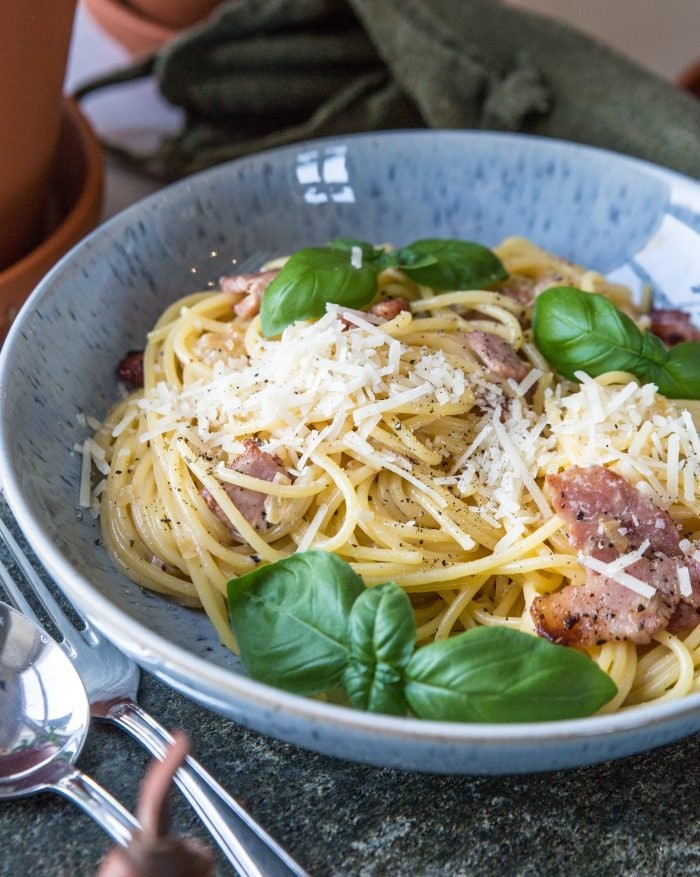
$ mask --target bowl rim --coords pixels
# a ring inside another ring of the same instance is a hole
[[[0,418],[0,484],[17,523],[42,563],[69,597],[103,630],[109,630],[110,637],[130,644],[123,647],[146,668],[177,688],[173,680],[191,677],[195,672],[208,691],[233,697],[242,711],[248,705],[277,712],[318,725],[328,724],[352,733],[363,732],[421,744],[436,742],[509,748],[520,744],[535,745],[605,737],[632,731],[653,729],[700,713],[700,691],[681,698],[632,707],[617,712],[574,719],[538,722],[488,723],[446,722],[372,713],[296,695],[207,661],[141,624],[92,587],[87,577],[77,572],[42,532],[41,523],[32,513],[9,461],[11,440],[5,418]],[[413,137],[539,144],[543,148],[614,159],[667,182],[692,186],[700,195],[700,182],[647,161],[601,148],[554,138],[502,132],[429,129],[405,129],[393,131],[365,132],[311,139],[256,153],[209,168],[170,184],[130,206],[96,229],[59,261],[35,289],[14,322],[0,356],[0,398],[5,404],[14,349],[24,342],[24,325],[31,317],[33,309],[52,293],[54,280],[83,246],[93,246],[101,237],[130,221],[138,212],[171,197],[179,189],[183,194],[193,189],[199,178],[228,174],[242,164],[338,142],[384,140]],[[155,666],[149,656],[159,658]]]

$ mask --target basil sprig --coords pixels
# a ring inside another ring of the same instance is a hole
[[[363,592],[353,604],[348,620],[348,664],[344,672],[342,682],[351,701],[357,707],[376,712],[403,715],[407,710],[403,687],[403,673],[414,652],[416,635],[415,621],[410,603],[404,591],[393,583],[386,583]]]
[[[228,582],[230,616],[243,664],[253,678],[303,695],[318,694],[342,684],[353,706],[378,712],[404,716],[408,710],[420,718],[445,721],[504,722],[555,720],[590,716],[617,693],[615,683],[585,654],[503,626],[477,628],[416,649],[416,625],[408,597],[397,584],[389,582],[367,590],[347,562],[327,552],[311,551],[298,553]]]
[[[315,551],[297,553],[276,563],[260,567],[228,583],[229,608],[243,663],[252,677],[301,694],[314,694],[332,687],[340,681],[348,661],[347,619],[354,602],[365,590],[362,581],[347,563],[331,553]]]
[[[266,289],[261,303],[261,325],[263,336],[272,337],[296,321],[322,317],[329,302],[359,310],[371,303],[378,292],[378,276],[386,267],[398,267],[418,283],[444,290],[483,288],[506,278],[507,273],[502,263],[492,251],[476,243],[445,239],[423,239],[397,250],[377,249],[367,242],[351,239],[339,239],[324,247],[305,248],[294,253]]]
[[[604,296],[570,287],[551,287],[536,297],[532,317],[535,344],[554,369],[567,378],[574,379],[577,370],[594,377],[609,371],[624,371],[632,373],[642,382],[655,384],[659,392],[669,398],[700,399],[700,342],[684,342],[667,349],[660,338],[648,331],[642,333],[633,321]]]

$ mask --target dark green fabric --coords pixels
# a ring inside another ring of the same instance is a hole
[[[85,86],[78,95],[153,73],[165,98],[185,111],[185,129],[149,156],[123,155],[157,176],[171,179],[244,154],[306,138],[370,130],[412,127],[469,128],[521,131],[597,145],[644,158],[700,178],[700,101],[594,40],[561,23],[488,0],[235,0],[223,4],[213,18],[186,32],[154,56]]]

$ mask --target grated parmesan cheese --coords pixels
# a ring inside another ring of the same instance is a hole
[[[609,578],[619,571],[624,569],[641,558],[650,546],[650,541],[646,538],[638,548],[627,553],[621,555],[614,560],[606,564]]]
[[[140,437],[144,442],[170,430],[193,435],[199,448],[216,453],[221,449],[240,454],[240,438],[269,429],[274,434],[266,447],[271,454],[281,449],[298,456],[298,473],[302,472],[318,443],[336,440],[347,431],[347,418],[351,419],[359,438],[366,440],[383,413],[398,409],[409,410],[416,403],[441,405],[447,402],[461,402],[470,392],[464,372],[451,364],[441,352],[425,350],[409,370],[403,362],[404,345],[367,317],[373,316],[330,305],[325,316],[314,323],[299,322],[287,328],[279,340],[262,339],[250,360],[219,361],[211,379],[195,381],[183,389],[171,390],[163,381],[139,401],[140,408],[160,415],[154,427]],[[348,332],[341,315],[357,326]],[[312,423],[327,424],[319,430],[305,426]]]
[[[684,566],[679,566],[677,572],[679,583],[681,596],[687,597],[692,595],[693,591],[688,568]]]
[[[641,580],[622,571],[622,570],[614,568],[612,564],[607,564],[591,556],[580,553],[578,556],[579,561],[583,566],[592,570],[610,579],[634,592],[644,597],[649,598],[653,597],[656,592],[656,588]]]
[[[617,385],[606,386],[580,373],[581,387],[577,392],[559,397],[551,390],[546,391],[545,408],[551,423],[551,431],[556,440],[556,450],[550,460],[550,467],[544,473],[560,471],[572,465],[604,465],[626,478],[657,505],[666,510],[679,504],[685,505],[694,516],[700,515],[700,439],[690,411],[658,394],[653,384],[640,385],[633,381],[623,386]]]

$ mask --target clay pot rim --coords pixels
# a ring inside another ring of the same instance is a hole
[[[221,0],[127,0],[128,4],[138,14],[167,27],[183,30],[189,29],[208,17],[221,2]]]
[[[122,0],[83,0],[88,12],[101,27],[132,54],[140,54],[155,50],[175,37],[180,31],[148,17]]]
[[[57,224],[33,250],[0,272],[0,301],[9,293],[12,298],[12,289],[20,286],[24,276],[33,277],[40,269],[42,275],[85,234],[94,227],[99,217],[102,202],[103,180],[103,153],[101,145],[92,129],[74,101],[64,97],[62,112],[62,124],[72,131],[78,144],[85,169],[81,187],[70,200]],[[59,148],[56,168],[52,176],[54,181],[59,177],[63,161],[72,157],[61,156]],[[27,295],[41,277],[37,276],[27,291]]]

